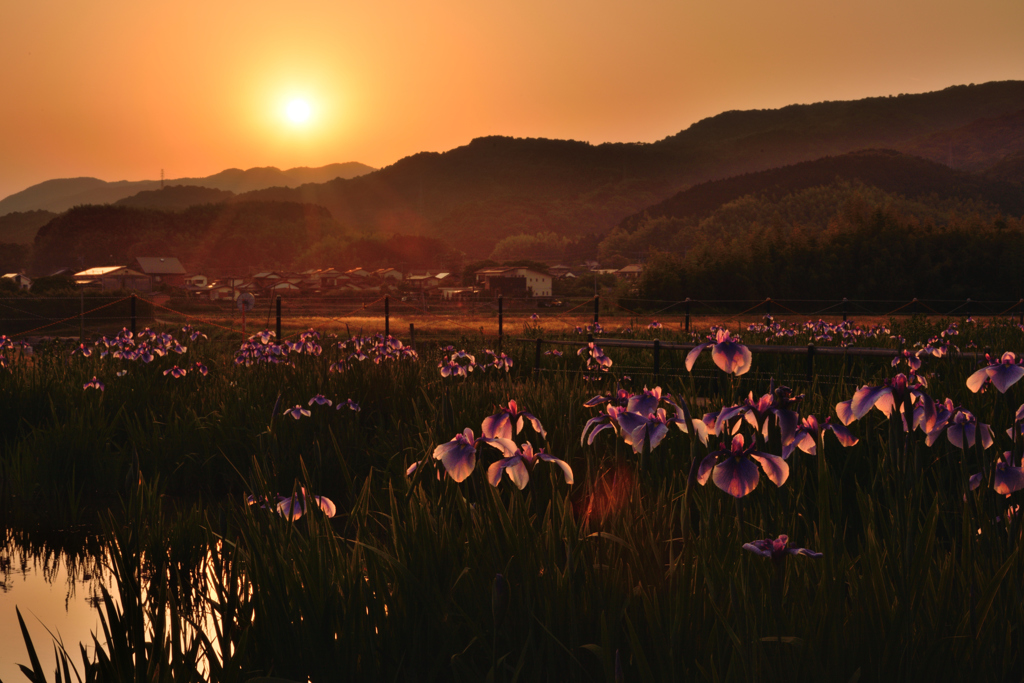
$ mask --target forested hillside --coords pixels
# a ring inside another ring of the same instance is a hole
[[[179,212],[121,206],[79,206],[57,217],[39,231],[32,252],[31,270],[39,275],[62,267],[79,268],[130,263],[136,256],[173,256],[179,258],[190,272],[246,274],[258,269],[289,269],[332,267],[433,266],[451,251],[451,247],[438,239],[410,237],[383,239],[353,234],[332,218],[328,210],[317,206],[278,202],[238,202],[195,206]]]
[[[59,216],[39,230],[33,247],[32,262],[34,272],[45,273],[63,267],[75,268],[130,263],[136,256],[176,256],[195,272],[214,265],[243,272],[252,266],[285,267],[297,262],[312,245],[327,241],[348,241],[347,232],[324,208],[299,204],[246,202],[242,203],[195,206],[181,212],[114,206],[89,206],[77,207]]]
[[[943,198],[933,195],[911,199],[858,183],[837,181],[783,195],[751,194],[729,201],[703,217],[672,218],[664,216],[647,220],[631,233],[619,228],[599,245],[603,258],[644,252],[647,265],[640,287],[640,296],[649,299],[757,299],[766,297],[802,299],[883,299],[905,301],[915,297],[928,298],[1016,300],[1024,295],[1024,273],[1019,266],[1024,258],[1024,222],[1018,217],[1004,217],[993,205],[978,201]]]
[[[963,199],[989,204],[996,210],[1015,216],[1024,215],[1024,188],[1018,183],[955,171],[944,165],[889,150],[867,150],[821,159],[705,183],[692,187],[623,220],[618,228],[630,233],[651,218],[687,218],[704,216],[724,204],[749,194],[781,196],[841,179],[859,182],[898,195],[909,197],[935,196],[945,199]]]
[[[182,185],[164,186],[162,189],[142,191],[132,196],[118,200],[115,204],[119,206],[125,206],[139,208],[149,208],[176,211],[181,211],[193,206],[226,202],[236,196],[234,192],[204,187]]]
[[[676,135],[653,144],[607,144],[594,146],[584,142],[488,137],[442,154],[422,152],[374,173],[351,179],[293,189],[274,188],[247,194],[241,198],[307,202],[327,207],[338,220],[356,230],[386,235],[396,233],[423,234],[456,241],[469,255],[487,255],[501,239],[510,235],[548,232],[567,237],[610,230],[624,218],[694,184],[867,148],[897,147],[949,128],[959,128],[978,120],[996,118],[1024,110],[1024,82],[1005,82],[971,86],[959,86],[933,93],[792,106],[770,111],[727,112],[697,123]]]

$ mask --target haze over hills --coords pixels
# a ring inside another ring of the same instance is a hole
[[[496,242],[510,234],[546,231],[565,236],[607,231],[627,216],[694,184],[867,148],[907,148],[942,130],[963,128],[980,119],[995,119],[1024,111],[1024,82],[1010,81],[979,85],[957,86],[933,93],[791,106],[777,110],[728,112],[697,123],[674,136],[652,144],[627,143],[594,145],[573,141],[485,137],[444,153],[420,153],[366,176],[293,189],[271,188],[244,194],[240,199],[306,202],[325,206],[340,223],[360,233],[387,235],[393,233],[422,234],[452,240],[469,254],[487,254]],[[1017,135],[1024,122],[1009,116],[1002,135]]]
[[[72,178],[45,181],[0,200],[0,216],[13,212],[23,212],[42,209],[59,213],[77,205],[113,203],[142,191],[160,190],[161,181],[126,181],[108,182],[94,178]],[[247,170],[231,169],[203,178],[181,178],[165,181],[163,185],[184,185],[197,186],[238,193],[251,191],[273,186],[297,187],[310,182],[321,183],[337,178],[351,178],[371,172],[373,168],[357,162],[331,164],[316,168],[300,167],[282,171],[274,167],[252,168]]]
[[[980,172],[995,166],[1008,156],[1024,151],[1024,110],[997,117],[979,119],[964,126],[936,132],[899,147],[900,151],[941,163],[960,170]]]
[[[1024,215],[1024,185],[955,170],[936,162],[890,150],[864,150],[843,155],[815,160],[696,185],[623,220],[619,227],[630,233],[645,221],[658,218],[699,219],[723,205],[749,195],[765,195],[780,197],[841,180],[859,183],[880,189],[884,192],[909,198],[929,198],[933,200],[957,199],[976,202],[978,206],[990,207],[991,212],[1017,216]]]
[[[948,207],[1017,216],[1024,212],[1018,179],[1022,163],[1015,151],[1024,137],[1024,81],[954,87],[934,93],[792,106],[770,111],[725,112],[656,143],[591,144],[579,141],[485,137],[444,153],[419,153],[378,171],[347,179],[234,193],[248,182],[271,182],[283,172],[272,169],[223,172],[203,187],[177,186],[146,190],[117,201],[120,206],[66,213],[37,239],[32,260],[39,265],[62,263],[68,244],[86,244],[98,254],[123,253],[135,243],[175,245],[190,253],[213,216],[230,217],[233,227],[259,216],[258,202],[270,207],[307,205],[307,211],[277,212],[271,223],[294,226],[305,216],[316,216],[317,229],[308,231],[288,253],[300,254],[304,264],[316,265],[354,248],[396,235],[425,237],[434,252],[463,252],[467,258],[484,258],[510,237],[546,235],[547,243],[592,250],[619,225],[628,233],[645,217],[679,218],[675,210],[711,212],[746,195],[789,195],[844,180],[878,188],[884,197],[937,197]],[[264,256],[279,267],[286,266],[285,251],[254,243],[273,232],[267,223],[245,241],[234,231],[228,241],[248,255],[231,261],[256,265]],[[970,154],[973,166],[986,173],[968,173],[891,150],[910,149],[934,157],[949,138]],[[117,245],[104,236],[105,210],[118,223]],[[215,266],[221,250],[201,250],[203,262]],[[229,208],[190,213],[186,208],[215,203]],[[186,214],[175,218],[163,216],[168,210]],[[0,242],[14,241],[5,236],[0,224]]]

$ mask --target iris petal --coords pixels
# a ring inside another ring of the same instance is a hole
[[[722,371],[739,376],[746,373],[750,368],[752,361],[751,353],[747,347],[736,342],[726,341],[715,345],[712,350],[712,357],[715,363]]]
[[[789,474],[789,467],[783,458],[772,454],[756,452],[750,455],[755,460],[760,463],[762,468],[770,480],[778,486],[783,485],[788,478]]]
[[[715,485],[722,490],[736,498],[741,498],[748,494],[756,488],[759,478],[758,467],[747,458],[727,457],[714,468],[712,476]]]

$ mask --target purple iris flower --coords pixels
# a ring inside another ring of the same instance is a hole
[[[310,416],[311,412],[307,409],[302,407],[300,403],[295,406],[285,411],[283,415],[292,417],[296,420],[300,419],[304,416]]]
[[[201,361],[196,361],[194,365],[194,370],[204,377],[208,375],[208,369]]]
[[[714,483],[722,490],[737,498],[741,498],[753,491],[757,486],[759,479],[758,469],[752,460],[758,463],[772,482],[779,486],[783,485],[789,476],[789,466],[782,457],[756,451],[756,441],[746,448],[743,434],[737,434],[732,438],[731,446],[727,449],[724,443],[720,444],[720,449],[707,455],[698,468],[698,482],[704,486],[711,475]]]
[[[971,391],[977,393],[990,383],[1001,393],[1005,393],[1009,388],[1024,376],[1024,359],[1017,359],[1014,353],[1008,351],[1003,354],[998,361],[993,361],[987,353],[985,359],[989,362],[988,366],[977,371],[968,378],[966,384]]]
[[[783,458],[787,459],[796,448],[810,455],[816,455],[817,440],[827,431],[832,431],[842,446],[849,447],[855,445],[859,440],[841,424],[831,422],[831,417],[827,417],[824,423],[819,423],[815,416],[810,415],[801,421],[800,426],[796,429],[792,439],[788,443],[784,441]]]
[[[516,486],[521,490],[528,484],[530,474],[538,460],[554,463],[561,469],[566,482],[569,486],[575,482],[571,467],[565,462],[546,453],[542,449],[535,452],[530,443],[526,442],[511,455],[506,452],[504,457],[490,465],[487,472],[488,482],[496,488],[499,484],[503,473],[506,473]]]
[[[96,389],[102,392],[105,390],[104,384],[93,375],[92,379],[87,382],[83,385],[83,390]]]
[[[531,313],[530,319],[533,321],[537,321],[541,318],[540,317],[537,313],[533,313],[532,315]]]
[[[438,366],[442,377],[450,377],[454,376],[463,377],[467,377],[467,373],[471,372],[477,368],[475,357],[464,350],[460,350],[442,358],[441,362]]]
[[[513,441],[499,437],[491,438],[482,436],[477,440],[471,428],[466,428],[462,433],[458,434],[450,441],[436,447],[432,454],[434,459],[441,461],[447,473],[457,482],[462,482],[471,474],[476,464],[476,453],[478,444],[485,443],[502,451],[507,455],[514,455],[518,449]]]
[[[685,367],[690,372],[698,356],[708,347],[712,347],[712,357],[717,367],[724,372],[738,376],[744,374],[749,371],[752,361],[752,357],[748,348],[740,342],[739,338],[731,335],[727,329],[723,328],[717,330],[714,337],[708,337],[709,341],[699,345],[690,351],[685,360]]]
[[[325,405],[329,407],[333,405],[333,402],[322,394],[317,394],[308,401],[308,406],[311,406],[315,404],[322,406]]]
[[[662,329],[663,325],[659,321],[655,320],[654,320],[648,325],[649,329],[653,330]]]
[[[993,490],[1002,495],[1008,495],[1024,488],[1024,468],[1013,466],[1012,452],[1007,451],[997,460],[993,474]],[[982,478],[982,472],[971,476],[969,480],[970,489],[975,490],[980,486]]]
[[[325,497],[308,494],[303,486],[300,491],[287,498],[283,497],[279,498],[276,507],[276,511],[291,521],[295,521],[301,518],[306,512],[307,501],[319,507],[328,518],[334,517],[336,513],[336,506],[331,500]]]
[[[675,416],[670,416],[666,410],[660,407],[645,415],[627,410],[619,413],[617,419],[625,443],[632,446],[635,453],[641,453],[647,441],[651,450],[658,446],[668,434],[670,425],[675,425],[681,432],[690,433],[684,409],[670,400],[666,400],[675,408]],[[692,420],[693,426],[701,441],[707,444],[707,431],[702,421]]]
[[[187,374],[187,370],[175,365],[171,368],[167,369],[162,372],[165,377],[169,375],[175,379],[183,377]]]
[[[917,372],[921,368],[922,363],[919,357],[912,351],[904,349],[891,361],[891,366],[896,368],[901,361],[905,361],[909,367],[911,372]]]
[[[613,395],[596,395],[584,403],[584,407],[594,407],[610,402],[617,407],[626,408],[631,397],[630,393],[620,387]]]
[[[588,342],[587,346],[583,347],[577,351],[577,355],[585,358],[586,364],[587,371],[608,371],[611,367],[613,363],[611,359],[605,355],[602,349],[593,342]]]
[[[778,563],[784,562],[789,555],[800,555],[815,558],[822,558],[823,554],[803,548],[790,548],[788,536],[783,534],[776,539],[765,539],[743,544],[742,548]]]
[[[1006,432],[1008,436],[1016,442],[1019,437],[1024,436],[1024,403],[1017,410],[1015,415],[1013,427],[1007,429]]]
[[[489,438],[513,439],[513,423],[515,426],[515,434],[521,433],[525,420],[529,421],[533,428],[541,437],[546,439],[546,432],[540,420],[535,416],[525,411],[520,411],[516,401],[509,400],[508,405],[504,407],[499,406],[499,411],[495,414],[484,419],[481,428],[483,436]]]
[[[544,355],[551,356],[557,358],[561,357],[563,355],[561,351],[559,350],[549,350],[544,352]]]
[[[592,445],[597,435],[602,431],[610,428],[614,431],[618,429],[618,417],[625,409],[610,403],[605,408],[605,412],[596,416],[591,418],[585,425],[581,437],[581,446],[585,440],[588,445]]]
[[[654,389],[649,389],[645,386],[642,392],[629,396],[626,406],[626,411],[643,415],[649,415],[657,409],[662,399],[662,390],[660,386],[656,386]]]
[[[978,422],[975,416],[970,412],[958,406],[954,407],[950,399],[946,399],[938,412],[939,416],[933,427],[927,434],[926,445],[933,446],[944,430],[951,444],[958,448],[974,447],[979,431],[983,448],[987,449],[993,445],[994,435],[993,431],[989,425]]]
[[[923,411],[923,428],[927,433],[935,426],[936,410],[934,400],[922,390],[927,386],[925,380],[912,373],[908,376],[901,373],[886,381],[882,386],[874,387],[866,385],[857,391],[852,399],[837,404],[836,412],[843,424],[847,425],[863,417],[875,406],[889,418],[894,407],[902,414],[905,399],[909,395],[915,403],[921,400]]]
[[[513,360],[507,356],[504,352],[499,352],[494,358],[492,365],[495,369],[500,370],[504,369],[506,372],[510,372],[513,365]]]
[[[741,416],[757,433],[767,440],[769,419],[773,415],[780,429],[782,444],[787,443],[793,439],[797,428],[799,417],[796,412],[787,408],[802,399],[803,395],[790,397],[790,388],[781,386],[756,399],[752,391],[742,403],[728,407],[723,407],[719,412],[706,414],[701,418],[709,433],[720,435],[737,434],[742,423],[738,422],[729,429],[729,421]]]
[[[350,398],[343,402],[339,402],[335,407],[336,411],[346,407],[355,412],[360,412],[361,408],[358,403]],[[329,401],[327,405],[330,405]]]

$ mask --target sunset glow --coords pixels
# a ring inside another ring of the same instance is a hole
[[[303,99],[293,99],[287,104],[286,115],[289,121],[294,124],[304,124],[309,121],[311,114],[311,108],[309,103]]]
[[[777,108],[791,104],[937,90],[951,85],[1024,78],[1024,52],[1019,49],[1019,27],[1024,25],[1024,5],[1016,0],[936,1],[923,13],[917,4],[888,5],[879,1],[826,3],[792,0],[769,4],[746,0],[727,6],[646,0],[627,6],[607,1],[499,5],[450,0],[428,6],[410,2],[350,4],[313,0],[298,9],[261,0],[245,5],[186,1],[171,6],[114,0],[95,7],[61,0],[54,3],[7,3],[0,15],[0,80],[4,101],[25,104],[0,109],[0,198],[50,178],[90,176],[108,180],[157,178],[164,167],[169,177],[202,176],[232,167],[321,165],[354,160],[380,167],[421,151],[445,151],[485,135],[650,142],[675,134],[700,119],[733,109]],[[287,108],[300,98],[310,106],[308,118]]]

